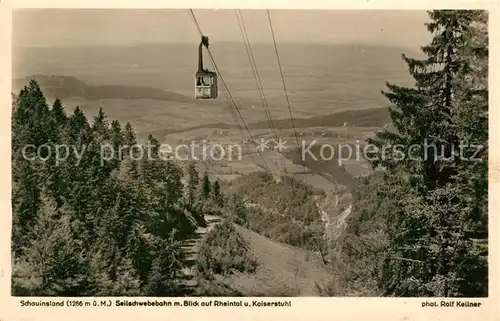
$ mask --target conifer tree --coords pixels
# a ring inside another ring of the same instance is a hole
[[[165,163],[166,169],[166,173],[165,173],[167,180],[167,203],[169,207],[178,202],[182,196],[182,192],[183,188],[182,181],[183,173],[181,169],[173,161],[169,160]]]
[[[135,133],[130,123],[128,122],[127,122],[124,128],[124,143],[128,145],[133,145],[137,143]]]
[[[173,234],[170,234],[169,238],[161,242],[156,253],[146,287],[146,294],[154,296],[170,296],[178,294],[178,281],[176,281],[180,275],[179,273],[182,268],[182,251],[180,246],[180,242],[176,241]]]
[[[51,111],[52,116],[56,123],[61,126],[64,125],[68,118],[64,110],[61,100],[58,97],[54,102]]]
[[[118,175],[120,180],[123,181],[129,181],[133,182],[138,180],[140,178],[140,174],[139,165],[137,161],[127,156],[122,156],[123,158],[120,164],[119,174]]]
[[[205,170],[204,174],[202,186],[202,194],[205,199],[208,199],[211,190],[211,186],[208,174]]]
[[[38,176],[38,168],[27,161],[18,161],[13,172],[13,181],[12,202],[14,222],[13,230],[14,230],[13,236],[18,236],[17,242],[13,242],[13,250],[17,251],[26,242],[28,235],[32,228],[41,206],[41,188]]]
[[[116,120],[113,120],[111,124],[111,138],[112,144],[116,151],[124,142],[124,138],[120,123]]]
[[[219,207],[222,207],[223,205],[223,200],[220,188],[220,184],[218,180],[217,179],[214,183],[213,188],[213,196],[214,200]]]
[[[86,144],[90,141],[90,132],[91,128],[88,122],[86,117],[80,107],[76,106],[75,110],[69,120],[69,125],[67,129],[67,134],[75,144],[79,147]]]
[[[199,185],[199,175],[198,171],[194,162],[190,162],[188,165],[187,171],[188,179],[187,185],[188,203],[191,208],[194,204],[195,195]]]
[[[31,277],[32,282],[28,283],[18,282],[17,287],[22,291],[36,292],[40,295],[77,295],[85,290],[85,285],[87,277],[86,272],[87,265],[82,252],[81,242],[77,236],[80,225],[74,218],[71,212],[66,210],[57,210],[53,200],[43,196],[43,204],[40,212],[33,227],[29,242],[23,252],[22,269],[18,271],[21,275],[26,274]]]
[[[160,146],[160,142],[154,137],[150,134],[148,137],[148,141],[149,145],[148,148],[150,148],[151,157],[154,159],[158,159],[158,155]]]
[[[109,139],[110,135],[110,130],[108,121],[106,116],[102,108],[102,106],[99,110],[98,115],[94,118],[92,126],[93,131],[97,133],[98,133],[97,141],[104,141]]]
[[[487,113],[487,87],[483,86],[478,92],[472,85],[472,79],[477,78],[477,72],[470,67],[487,55],[487,40],[471,42],[471,34],[475,32],[477,26],[485,23],[484,12],[465,10],[437,10],[428,13],[432,21],[426,25],[433,38],[430,44],[422,47],[425,59],[414,59],[402,55],[416,84],[412,89],[387,83],[388,91],[383,93],[392,104],[390,114],[397,132],[380,132],[370,142],[382,150],[372,162],[374,166],[382,165],[390,175],[400,176],[398,185],[394,186],[394,197],[399,203],[399,211],[392,213],[388,221],[388,230],[390,242],[389,251],[385,262],[382,285],[388,295],[409,296],[476,296],[485,294],[486,276],[485,262],[474,246],[471,238],[487,215],[485,198],[473,196],[483,194],[487,183],[484,158],[477,162],[465,160],[458,152],[461,144],[471,142],[470,138],[482,145],[487,144]],[[404,147],[405,153],[414,152],[402,158],[400,154],[383,152],[384,147],[393,148],[398,145]],[[473,175],[477,179],[472,185],[464,178]],[[469,279],[473,270],[476,280]],[[470,123],[475,125],[471,128],[466,127]],[[471,151],[466,149],[466,154],[470,156]]]
[[[136,137],[135,133],[130,123],[128,121],[123,129],[122,138],[122,144],[121,153],[119,148],[116,152],[120,159],[123,160],[121,164],[121,171],[124,177],[133,181],[139,179],[140,175],[139,168],[139,164],[137,160],[139,155],[136,144],[137,144]]]
[[[123,147],[124,138],[120,123],[116,119],[111,123],[110,134],[110,143],[112,147],[111,153],[112,155],[112,169],[119,169],[120,163],[123,159],[123,151],[121,151],[122,145]]]
[[[13,128],[15,132],[13,136],[13,149],[21,148],[29,144],[33,144],[37,147],[50,142],[54,134],[51,127],[46,125],[50,123],[49,107],[37,81],[31,80],[28,85],[23,88],[15,101],[13,120]],[[45,152],[42,156],[46,156]]]
[[[151,135],[149,135],[148,139],[147,144],[142,147],[143,149],[142,156],[140,160],[142,178],[145,183],[150,185],[159,183],[159,181],[165,180],[165,168],[159,158],[159,150],[160,144],[158,140]]]

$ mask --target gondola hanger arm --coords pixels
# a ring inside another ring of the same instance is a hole
[[[209,38],[206,36],[202,35],[201,38],[201,42],[207,49],[209,45]]]

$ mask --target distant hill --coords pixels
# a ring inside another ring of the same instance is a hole
[[[409,75],[407,66],[401,58],[402,53],[418,58],[418,54],[404,48],[400,48],[362,44],[292,44],[279,42],[280,59],[292,106],[299,106],[314,109],[349,110],[382,106],[388,101],[379,93],[385,86],[386,81],[401,85],[412,85],[414,82]],[[12,75],[15,79],[36,75],[70,75],[82,80],[88,84],[97,85],[103,84],[150,87],[170,91],[191,97],[193,90],[193,76],[197,69],[198,39],[192,43],[182,44],[145,44],[126,46],[101,46],[53,48],[13,47]],[[243,42],[227,43],[214,40],[211,50],[218,67],[234,98],[239,101],[243,101],[250,106],[260,104],[259,95]],[[280,74],[273,44],[252,44],[252,50],[269,106],[283,106],[283,92]],[[208,60],[207,68],[214,69]],[[294,109],[294,116],[298,112]]]
[[[320,116],[302,119],[294,119],[294,124],[296,128],[315,127],[332,127],[341,126],[345,123],[349,124],[349,126],[364,127],[381,127],[386,123],[391,122],[387,107],[382,108],[374,108],[359,110],[354,110],[338,112],[324,116]],[[292,128],[292,121],[289,119],[285,119],[281,120],[273,120],[273,123],[276,129],[281,129]],[[253,123],[248,126],[254,129],[262,129],[270,127],[268,121],[260,121],[262,122]]]
[[[75,77],[71,76],[57,75],[34,75],[32,76],[14,80],[12,86],[13,91],[17,92],[31,80],[36,80],[47,97],[56,97],[61,99],[74,98],[81,98],[90,101],[105,99],[152,99],[161,101],[182,102],[186,102],[193,103],[193,99],[184,95],[155,88],[136,86],[112,85],[103,85],[95,86],[89,85]]]
[[[222,112],[227,116],[227,105],[222,101],[205,101],[174,92],[147,86],[123,85],[91,85],[74,76],[39,74],[13,80],[12,91],[16,93],[32,79],[37,81],[48,98],[52,99],[57,98],[64,100],[78,98],[85,101],[83,109],[87,111],[96,103],[101,104],[100,100],[123,100],[120,104],[107,102],[105,111],[113,118],[121,118],[128,121],[138,119],[140,110],[157,115],[161,114],[157,109],[150,111],[154,100],[157,104],[155,108],[160,108],[163,121],[167,117],[174,119],[178,118],[180,123],[186,124],[180,128],[174,125],[164,129],[141,130],[142,135],[152,134],[158,137],[202,128],[235,129],[235,125],[222,117],[207,121],[203,125],[192,120],[198,118],[203,119],[207,116],[199,113],[208,106],[212,116]],[[381,127],[387,123],[391,123],[387,108],[377,108],[359,109],[336,112],[321,116],[294,118],[295,127],[300,128],[323,127],[340,127],[345,123],[355,127]],[[265,129],[269,127],[268,120],[252,121],[250,114],[246,120],[249,129]],[[289,118],[279,119],[274,118],[273,123],[277,129],[292,129],[292,122]],[[176,106],[172,109],[167,105],[163,105],[163,102],[184,104],[186,106]],[[153,116],[144,123],[156,123],[160,116]],[[147,104],[131,102],[131,101],[149,99],[151,102]],[[319,101],[315,103],[321,106],[325,103]],[[244,110],[245,106],[240,105],[239,109]],[[188,126],[189,121],[195,126]],[[334,92],[329,96],[336,97]],[[353,103],[357,99],[353,97]],[[200,108],[191,108],[195,106]]]
[[[382,127],[387,123],[392,123],[388,113],[388,108],[384,107],[382,108],[376,108],[338,112],[327,115],[308,118],[294,118],[294,123],[296,128],[325,127],[330,127],[343,126],[346,122],[349,126],[360,127]],[[169,129],[153,131],[153,135],[163,136],[171,134],[184,132],[204,128],[231,129],[235,129],[237,125],[224,123],[213,123],[209,124],[204,124],[182,129]],[[292,129],[292,121],[289,119],[273,119],[273,123],[276,129]],[[269,128],[269,124],[267,120],[247,124],[249,129],[265,129]]]

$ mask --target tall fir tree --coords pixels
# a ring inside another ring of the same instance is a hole
[[[211,185],[209,177],[207,172],[205,171],[204,173],[202,185],[202,196],[206,199],[208,199],[210,195],[211,189]]]
[[[52,116],[57,124],[62,125],[64,125],[68,118],[63,107],[61,100],[58,97],[54,102],[51,111]]]
[[[90,132],[91,128],[86,117],[80,107],[76,106],[75,110],[74,110],[72,115],[69,120],[69,123],[67,129],[66,135],[70,138],[72,143],[76,144],[77,147],[81,147],[84,145],[89,143],[91,135]]]
[[[170,237],[160,243],[154,259],[148,280],[148,282],[145,287],[145,290],[148,295],[157,296],[171,296],[179,293],[178,280],[180,276],[180,271],[183,265],[182,265],[181,244],[175,239],[173,234],[171,232]]]
[[[139,153],[136,144],[137,144],[136,135],[130,123],[127,122],[123,130],[123,136],[121,152],[119,148],[119,158],[123,160],[122,164],[120,171],[125,180],[129,179],[133,181],[138,180],[140,176],[138,159]]]
[[[167,203],[170,208],[174,204],[178,203],[182,196],[183,185],[182,184],[183,173],[181,168],[175,164],[172,160],[167,160],[165,165],[166,169],[165,175],[167,180]]]
[[[220,183],[219,183],[218,179],[214,182],[213,186],[212,195],[213,193],[213,198],[215,202],[219,207],[223,207],[223,200],[220,187]]]
[[[191,208],[194,204],[195,197],[199,186],[200,181],[199,176],[198,169],[197,171],[196,164],[192,161],[188,163],[187,174],[188,178],[187,185],[187,191],[188,203]]]
[[[487,65],[484,61],[488,51],[487,37],[471,42],[472,34],[477,33],[477,27],[486,24],[484,12],[467,10],[436,10],[428,13],[432,21],[426,25],[433,38],[430,44],[422,47],[425,59],[413,59],[402,55],[415,82],[415,87],[411,88],[387,84],[389,90],[383,93],[393,105],[389,108],[396,132],[380,132],[370,142],[379,148],[379,153],[372,163],[387,169],[388,175],[400,175],[399,183],[394,188],[394,195],[400,210],[392,214],[388,221],[389,247],[383,270],[382,285],[388,295],[407,296],[482,296],[487,292],[487,275],[486,262],[475,246],[472,235],[476,235],[487,216],[484,194],[487,178],[485,174],[486,153],[481,153],[478,161],[467,160],[473,153],[468,147],[463,155],[460,145],[472,143],[487,146],[487,86],[482,85],[479,91],[472,83],[478,72],[471,66],[483,63],[481,72],[487,74]],[[406,153],[403,158],[394,148],[403,146]],[[465,177],[472,176],[477,178],[472,185]]]
[[[113,120],[111,124],[111,138],[112,144],[116,151],[117,150],[118,150],[120,146],[124,143],[124,136],[119,121],[115,120]]]
[[[97,141],[104,141],[109,139],[110,137],[110,130],[109,125],[106,114],[104,112],[102,107],[101,106],[98,112],[98,115],[94,117],[92,125],[92,128],[94,132],[98,133]]]
[[[128,145],[133,145],[137,143],[136,136],[136,135],[130,123],[128,122],[127,122],[124,128],[124,143]]]
[[[54,201],[44,195],[40,212],[33,225],[30,237],[30,241],[23,250],[23,256],[14,279],[14,286],[19,292],[36,293],[40,295],[51,295],[74,296],[81,294],[86,291],[87,265],[78,235],[81,226],[69,210],[57,210]],[[30,276],[30,282],[23,282],[25,274]]]

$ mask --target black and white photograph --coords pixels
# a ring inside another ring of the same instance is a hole
[[[18,9],[12,10],[11,159],[11,295],[15,297],[259,297],[366,297],[459,298],[488,298],[488,269],[489,11],[477,9],[384,10],[188,9],[133,9]]]

